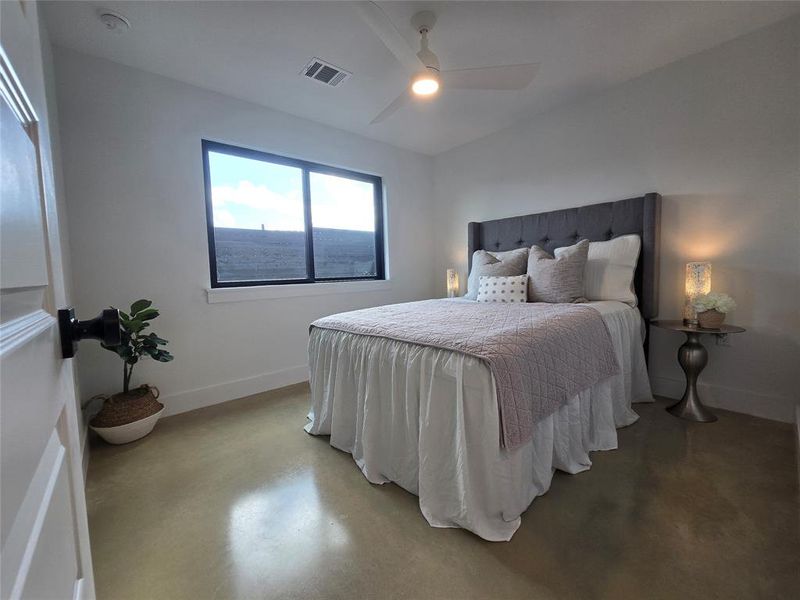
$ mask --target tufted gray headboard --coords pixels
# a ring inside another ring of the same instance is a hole
[[[622,235],[635,233],[641,236],[642,248],[634,279],[634,283],[641,314],[648,323],[658,312],[660,221],[661,196],[656,193],[649,193],[641,197],[521,216],[481,222],[469,222],[468,227],[469,265],[471,269],[472,255],[475,250],[502,251],[537,245],[552,253],[555,248],[571,245],[582,239],[593,241],[603,241]]]

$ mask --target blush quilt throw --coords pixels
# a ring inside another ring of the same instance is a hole
[[[310,328],[330,329],[361,335],[379,337],[458,352],[476,357],[486,362],[495,379],[500,420],[500,444],[507,450],[516,449],[531,439],[534,424],[550,415],[576,394],[617,373],[618,367],[610,335],[600,313],[590,307],[572,304],[524,303],[504,304],[438,299],[382,306],[337,314],[314,321]]]

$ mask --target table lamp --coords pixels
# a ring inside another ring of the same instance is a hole
[[[691,262],[686,264],[685,285],[685,293],[684,324],[696,326],[698,324],[696,311],[693,306],[694,301],[699,296],[711,292],[711,263],[707,262]]]
[[[455,269],[447,269],[447,290],[448,298],[454,298],[458,293],[459,285],[458,274]]]

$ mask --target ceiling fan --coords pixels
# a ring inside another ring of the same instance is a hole
[[[452,89],[509,90],[523,90],[530,84],[538,69],[538,63],[533,63],[450,70],[441,70],[438,58],[428,47],[428,35],[436,21],[436,15],[430,11],[417,12],[411,19],[411,23],[421,36],[419,52],[415,52],[396,28],[381,7],[374,2],[353,2],[358,14],[376,34],[399,62],[405,66],[411,74],[409,85],[402,93],[372,120],[370,124],[380,123],[413,100],[435,96],[441,87]]]

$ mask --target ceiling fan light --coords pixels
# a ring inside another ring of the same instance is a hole
[[[411,88],[414,94],[421,96],[429,96],[437,93],[440,86],[438,76],[431,72],[421,73],[413,78]]]

